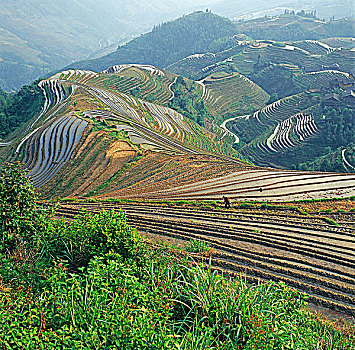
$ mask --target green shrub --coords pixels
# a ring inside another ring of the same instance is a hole
[[[108,259],[113,259],[119,257],[125,261],[127,260],[139,267],[143,267],[145,256],[145,252],[142,241],[136,231],[127,224],[125,213],[121,211],[117,212],[102,211],[97,214],[93,214],[83,211],[70,222],[60,219],[54,219],[49,222],[47,230],[42,232],[33,239],[34,247],[42,251],[45,258],[49,261],[54,258],[59,258],[67,262],[72,270],[87,265],[91,258],[98,256],[105,257]]]

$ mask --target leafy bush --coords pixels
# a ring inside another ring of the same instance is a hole
[[[103,211],[94,215],[84,211],[70,222],[60,219],[51,220],[46,231],[39,234],[33,241],[36,248],[42,251],[45,258],[49,261],[53,258],[59,258],[67,262],[72,270],[82,266],[86,266],[91,258],[95,256],[105,257],[108,259],[114,259],[119,257],[132,263],[137,267],[143,266],[145,258],[145,252],[142,241],[134,229],[127,225],[125,214],[122,212],[111,212]]]

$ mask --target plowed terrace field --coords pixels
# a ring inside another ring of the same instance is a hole
[[[351,211],[342,214],[337,225],[329,224],[322,216],[300,214],[290,210],[253,208],[224,210],[220,207],[210,208],[186,206],[174,207],[152,203],[72,202],[63,204],[57,214],[69,219],[76,215],[81,208],[93,212],[97,212],[103,209],[116,211],[121,209],[126,212],[128,223],[137,229],[140,233],[153,237],[169,237],[184,241],[196,238],[201,239],[209,243],[211,247],[212,264],[216,269],[233,274],[243,273],[250,282],[271,280],[282,281],[298,290],[309,294],[311,302],[355,317],[355,212]]]

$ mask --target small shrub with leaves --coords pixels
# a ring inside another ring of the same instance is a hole
[[[26,175],[26,171],[19,162],[15,163],[7,163],[0,165],[0,252],[10,251],[16,248],[20,241],[31,239],[32,235],[46,228],[46,223],[53,214],[52,209],[45,209],[37,205],[37,195],[29,179]]]
[[[105,257],[108,259],[120,258],[133,264],[139,268],[143,266],[146,258],[146,251],[140,238],[135,229],[129,226],[126,221],[125,212],[103,211],[97,214],[93,214],[83,211],[70,222],[60,219],[54,219],[49,222],[47,230],[39,234],[36,238],[36,248],[42,251],[45,258],[49,261],[53,258],[59,258],[68,263],[71,269],[75,269],[87,265],[91,258],[98,256]]]
[[[15,244],[21,239],[23,233],[29,229],[32,230],[32,215],[36,205],[35,201],[36,199],[35,192],[31,184],[29,179],[19,163],[8,163],[0,165],[0,225],[2,250],[9,248],[14,248]]]

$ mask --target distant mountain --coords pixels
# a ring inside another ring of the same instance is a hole
[[[304,12],[300,12],[300,15],[294,14],[284,14],[276,16],[267,16],[251,20],[238,23],[237,27],[239,32],[246,34],[255,39],[262,39],[283,41],[290,40],[301,40],[310,39],[317,40],[332,37],[353,37],[355,30],[355,22],[351,19],[346,19],[327,21],[319,20],[316,16],[312,17]]]
[[[212,7],[212,10],[222,15],[226,15],[232,19],[250,19],[263,17],[265,15],[272,16],[277,15],[287,10],[293,10],[297,12],[303,10],[310,12],[316,10],[317,16],[322,19],[328,20],[334,16],[336,19],[354,17],[354,8],[352,0],[341,0],[337,1],[329,0],[275,0],[271,1],[257,0],[248,0],[247,2],[243,2],[242,6],[236,6],[234,1],[224,0]]]
[[[187,3],[176,0],[156,0],[152,1],[144,0],[102,0],[98,1],[92,0],[0,0],[0,87],[8,91],[18,88],[49,72],[81,59],[97,56],[99,52],[103,54],[113,51],[119,45],[144,32],[151,30],[154,24],[175,18],[184,14],[205,6],[206,0],[191,0]],[[207,0],[208,4],[218,0]]]
[[[209,12],[198,11],[175,20],[155,27],[151,32],[143,35],[116,49],[118,50],[99,59],[82,61],[70,65],[70,68],[91,69],[89,70],[100,71],[112,65],[129,63],[152,64],[160,67],[164,67],[191,54],[208,52],[209,48],[215,45],[215,41],[223,38],[232,36],[238,32],[235,23],[228,19]]]

